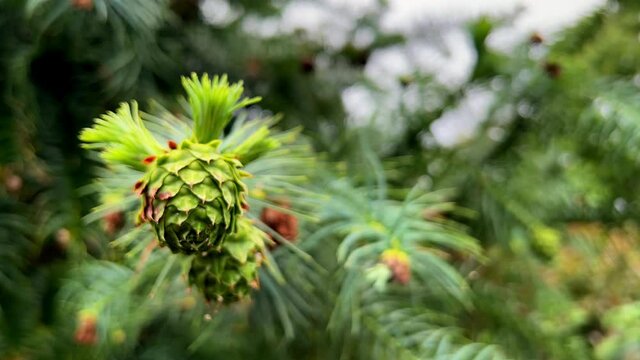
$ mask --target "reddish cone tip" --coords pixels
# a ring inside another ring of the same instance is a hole
[[[394,281],[399,284],[404,285],[408,284],[411,278],[411,267],[409,258],[407,254],[403,251],[395,249],[389,249],[384,251],[381,257],[381,262],[386,265],[391,272],[392,276],[390,280]]]
[[[384,262],[392,273],[392,280],[402,285],[405,285],[409,283],[411,276],[411,272],[410,265],[400,260],[396,259],[389,259]]]
[[[137,181],[134,186],[134,191],[138,191],[141,187],[143,183],[142,181]]]
[[[172,150],[178,149],[177,148],[177,143],[174,141],[173,140],[169,140],[168,143],[168,147]]]
[[[83,345],[94,345],[98,342],[97,325],[97,319],[93,316],[84,316],[79,320],[74,336],[76,343]]]
[[[143,159],[143,163],[149,165],[147,164],[151,164],[154,160],[155,162],[156,156],[154,155],[150,155],[152,156],[149,156]]]
[[[87,10],[92,10],[93,6],[93,0],[71,0],[72,6],[73,6],[78,9],[89,11]]]

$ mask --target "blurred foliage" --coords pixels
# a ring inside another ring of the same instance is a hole
[[[469,79],[457,89],[441,85],[430,74],[414,72],[393,80],[395,95],[371,83],[363,71],[373,52],[411,40],[375,29],[378,12],[359,19],[357,26],[375,30],[371,45],[360,47],[352,42],[334,49],[298,31],[259,37],[243,28],[243,18],[279,16],[287,1],[225,3],[241,14],[224,25],[207,23],[198,1],[51,0],[2,0],[0,10],[0,359],[213,359],[217,358],[406,359],[635,359],[640,348],[639,177],[640,91],[639,3],[632,0],[612,1],[551,41],[536,34],[507,55],[491,49],[485,42],[501,22],[483,17],[465,27],[478,58]],[[161,142],[183,139],[190,120],[182,115],[180,76],[191,72],[226,73],[233,82],[243,78],[247,95],[263,97],[262,103],[236,115],[225,131],[228,146],[259,129],[256,118],[280,129],[278,140],[287,140],[302,131],[301,139],[249,165],[250,217],[275,240],[268,259],[274,268],[260,272],[261,287],[249,301],[224,307],[208,304],[187,283],[188,261],[156,246],[151,231],[134,225],[138,199],[130,191],[139,174],[116,166],[99,169],[97,157],[79,148],[78,133],[122,101],[139,100],[149,128]],[[479,88],[492,94],[491,107],[476,133],[453,147],[434,143],[431,125]],[[393,132],[376,122],[355,126],[341,103],[342,90],[357,83],[384,99],[401,99],[383,113]],[[266,208],[295,216],[297,239],[293,243],[262,217]],[[406,107],[401,100],[408,93],[418,93],[419,106]]]

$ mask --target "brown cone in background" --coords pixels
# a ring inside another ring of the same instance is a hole
[[[260,215],[261,221],[287,240],[293,242],[297,238],[298,232],[298,220],[294,215],[272,208],[265,207]],[[270,248],[274,248],[278,246],[278,242],[276,240]],[[284,208],[289,208],[288,204],[281,204],[280,206]]]
[[[308,74],[313,73],[315,69],[315,61],[313,57],[311,56],[304,56],[300,61],[300,68],[303,73]]]
[[[392,274],[391,280],[399,284],[404,285],[408,284],[411,278],[411,269],[410,260],[407,253],[398,249],[387,249],[381,254],[380,261],[388,267]]]
[[[103,228],[106,233],[111,236],[113,235],[123,227],[124,223],[124,215],[122,211],[117,211],[108,214],[104,216],[103,221]]]
[[[562,72],[562,68],[558,63],[552,62],[546,62],[544,65],[544,69],[546,73],[547,73],[549,77],[554,79],[559,77],[560,76]]]
[[[74,337],[76,343],[83,345],[93,345],[97,344],[98,340],[97,327],[97,317],[93,314],[86,313],[80,315],[76,329]]]

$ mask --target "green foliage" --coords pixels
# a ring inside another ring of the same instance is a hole
[[[202,256],[194,257],[189,274],[190,282],[200,289],[207,299],[223,303],[232,303],[242,299],[248,295],[252,288],[258,288],[259,284],[257,273],[263,258],[262,251],[265,245],[266,235],[246,220],[239,223],[238,230],[227,239],[219,252],[214,251]]]
[[[243,92],[243,87],[242,82],[230,85],[225,74],[220,77],[216,75],[211,80],[206,73],[200,79],[196,74],[192,74],[191,78],[182,77],[182,83],[188,95],[188,100],[190,104],[194,123],[194,131],[193,140],[202,143],[206,143],[219,138],[227,124],[231,121],[233,113],[237,110],[260,101],[260,97],[240,99]]]
[[[247,164],[263,156],[267,155],[281,146],[281,142],[275,136],[271,136],[269,128],[277,123],[277,119],[266,119],[262,122],[250,122],[248,123],[239,121],[236,126],[239,127],[229,135],[221,145],[221,151],[226,152],[233,153],[242,164]]]
[[[130,104],[122,103],[116,113],[109,112],[97,119],[93,128],[85,129],[80,135],[80,139],[86,143],[85,147],[89,149],[103,149],[101,155],[106,164],[126,165],[134,169],[142,171],[146,168],[142,159],[162,151],[162,147],[146,128],[139,113],[137,101]]]
[[[207,251],[212,248],[220,247],[227,236],[237,231],[237,222],[242,213],[242,203],[247,190],[241,179],[249,175],[241,170],[241,164],[235,159],[217,153],[218,140],[207,144],[192,143],[185,141],[179,147],[154,158],[143,178],[135,184],[135,190],[142,195],[142,205],[139,215],[140,221],[151,222],[161,245],[166,245],[173,251],[188,254]]]
[[[552,40],[539,38],[502,55],[486,42],[507,19],[480,18],[465,28],[478,58],[467,82],[452,89],[422,70],[382,79],[389,87],[379,87],[368,62],[377,52],[422,42],[379,29],[387,3],[359,19],[346,43],[335,48],[298,31],[269,33],[268,23],[278,20],[287,2],[229,2],[229,22],[213,24],[199,1],[48,0],[0,1],[0,281],[0,358],[15,359],[216,359],[336,359],[621,359],[637,354],[639,267],[638,123],[638,13],[640,6],[633,0],[613,1]],[[179,176],[183,196],[178,202],[197,236],[210,234],[206,201],[222,197],[253,236],[241,237],[230,224],[228,238],[203,254],[175,254],[161,247],[150,224],[136,224],[141,200],[132,189],[144,177],[145,209],[159,209],[171,200],[155,198]],[[431,126],[479,90],[489,93],[493,102],[476,132],[454,146],[440,146]],[[340,104],[346,88],[355,85],[373,91],[377,108],[371,118],[356,126]],[[243,179],[231,190],[213,181],[220,172]],[[356,41],[363,33],[373,38],[368,46]],[[276,210],[280,224],[264,215]],[[133,98],[149,103],[142,112]],[[294,228],[295,238],[279,231]]]

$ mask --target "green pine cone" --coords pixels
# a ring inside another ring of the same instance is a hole
[[[162,155],[145,159],[150,164],[146,174],[135,186],[136,191],[142,195],[142,208],[139,216],[140,220],[150,222],[155,230],[160,244],[168,246],[172,251],[188,254],[207,251],[220,247],[227,236],[237,231],[237,219],[243,212],[242,207],[243,197],[247,190],[241,179],[250,175],[241,170],[242,164],[237,160],[217,152],[218,140],[205,144],[192,143],[188,141]]]
[[[199,288],[204,295],[206,299],[228,304],[240,300],[249,294],[251,288],[259,288],[258,270],[263,258],[262,252],[266,238],[266,234],[253,226],[249,220],[241,219],[238,222],[238,232],[228,237],[222,246],[221,251],[213,251],[202,256],[198,255],[193,258],[189,275],[189,282]]]

